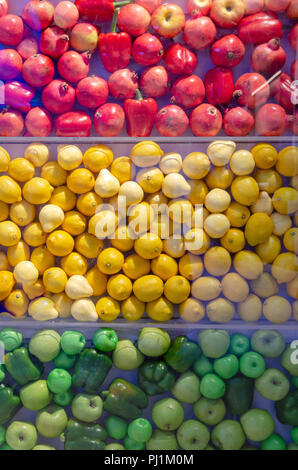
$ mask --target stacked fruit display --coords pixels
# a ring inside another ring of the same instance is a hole
[[[49,1],[32,0],[26,3],[20,16],[9,13],[8,0],[1,0],[0,21],[0,73],[2,102],[5,106],[0,114],[0,136],[49,136],[53,129],[57,136],[89,136],[93,125],[96,133],[105,137],[118,136],[125,126],[129,136],[151,136],[154,125],[161,136],[175,137],[184,134],[189,126],[195,136],[216,136],[221,130],[229,136],[244,136],[254,132],[266,136],[280,136],[288,130],[297,136],[297,88],[294,81],[297,76],[297,61],[294,54],[297,50],[298,26],[294,23],[298,18],[298,0],[187,0],[188,18],[179,5],[172,3],[161,4],[161,0],[139,0],[135,3],[126,2],[120,8],[110,0],[90,0],[62,1],[55,6]],[[202,54],[206,51],[211,60]]]
[[[11,160],[6,150],[1,148],[0,202],[1,206],[0,237],[1,250],[0,297],[5,311],[18,319],[28,315],[39,321],[71,317],[79,321],[114,321],[120,314],[129,321],[139,320],[146,312],[153,321],[169,321],[173,316],[177,305],[180,318],[190,322],[198,322],[206,316],[213,322],[229,322],[236,314],[246,321],[255,321],[263,316],[273,323],[282,323],[291,318],[298,320],[297,231],[298,195],[297,189],[298,148],[294,146],[282,148],[278,153],[273,146],[265,143],[255,145],[251,150],[237,149],[235,142],[213,141],[205,152],[193,152],[187,155],[163,151],[155,142],[143,141],[131,148],[130,157],[114,156],[112,149],[104,144],[88,148],[84,153],[75,145],[59,145],[54,161],[49,160],[49,148],[43,144],[31,144],[25,149],[24,157]]]

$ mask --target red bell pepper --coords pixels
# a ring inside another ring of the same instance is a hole
[[[114,13],[112,25],[111,32],[105,34],[103,33],[99,34],[98,46],[101,59],[106,70],[111,73],[115,72],[117,70],[127,67],[130,61],[132,44],[132,40],[129,34],[125,32],[116,33],[117,23],[117,19],[119,11],[119,8],[117,8]]]
[[[127,132],[129,136],[134,137],[143,137],[150,136],[153,128],[155,117],[157,113],[157,103],[153,98],[149,98],[143,99],[141,93],[137,88],[136,93],[136,99],[129,99],[125,100],[123,105],[126,117],[127,128]]]
[[[107,22],[112,20],[115,8],[131,3],[131,0],[120,2],[115,2],[112,0],[76,0],[75,3],[79,11],[81,19],[94,23],[94,22],[98,23]]]

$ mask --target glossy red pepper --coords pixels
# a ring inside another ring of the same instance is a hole
[[[153,98],[149,98],[143,99],[141,93],[137,88],[136,95],[137,99],[128,99],[124,101],[124,109],[126,117],[127,127],[127,132],[129,136],[134,137],[143,137],[150,136],[153,128],[155,117],[157,113],[157,103]]]
[[[98,46],[101,59],[106,70],[111,73],[115,72],[117,70],[127,67],[130,61],[132,44],[132,40],[129,34],[125,32],[116,33],[117,24],[117,20],[119,9],[117,8],[114,13],[111,32],[105,34],[103,33],[99,34]]]
[[[289,113],[293,113],[294,107],[292,97],[295,96],[295,87],[292,80],[290,76],[285,73],[280,73],[282,74],[272,82],[270,87],[273,98]]]
[[[275,13],[267,11],[263,11],[261,12],[247,16],[241,20],[238,26],[238,35],[241,40],[245,43],[261,44],[267,42],[271,39],[276,38],[281,38],[283,33],[282,30],[282,24],[278,17]]]
[[[228,105],[231,101],[233,97],[234,88],[233,77],[233,73],[230,68],[220,67],[215,67],[207,72],[205,76],[205,82],[206,96],[208,103],[209,103],[215,106],[222,105]]]
[[[130,1],[116,2],[112,0],[76,0],[75,3],[79,11],[81,19],[89,21],[98,23],[107,22],[112,20],[115,8],[130,3]]]
[[[165,65],[168,71],[176,75],[192,74],[197,66],[197,57],[195,53],[181,44],[179,43],[172,43],[167,49],[164,57]]]

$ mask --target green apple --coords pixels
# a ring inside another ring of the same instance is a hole
[[[222,421],[225,416],[226,412],[226,407],[224,401],[221,399],[210,399],[203,397],[193,405],[193,412],[196,418],[200,421],[210,426],[214,426]]]
[[[64,409],[56,405],[51,405],[40,411],[37,415],[35,424],[38,431],[42,436],[49,438],[54,438],[59,436],[63,432],[66,427],[68,422],[68,418],[66,413]]]
[[[29,343],[29,349],[30,353],[37,357],[40,361],[45,363],[51,361],[56,358],[60,351],[60,346],[61,338],[58,332],[54,330],[40,330],[34,334]]]
[[[37,432],[35,426],[30,423],[26,422],[19,421],[15,421],[9,425],[6,432],[6,441],[9,446],[14,450],[32,450],[36,444],[37,440]]]
[[[171,390],[172,393],[177,400],[183,403],[187,403],[192,404],[199,400],[200,396],[200,380],[194,372],[189,371],[182,374],[178,379]]]
[[[147,328],[149,327],[141,329],[138,335],[138,348],[145,356],[152,357],[157,357],[165,354],[169,348],[171,344],[171,339],[169,335],[166,331],[159,328]]]
[[[177,438],[179,446],[184,450],[193,450],[191,451],[200,450],[204,450],[209,443],[210,435],[208,428],[203,424],[196,420],[187,420],[180,426],[177,432]]]
[[[49,390],[47,386],[47,380],[39,380],[22,387],[20,391],[20,398],[22,403],[24,407],[32,411],[36,411],[40,410],[50,404],[52,399],[52,395]]]
[[[263,357],[268,358],[272,358],[279,357],[285,349],[285,342],[283,336],[278,331],[274,330],[259,330],[254,332],[251,338],[251,348],[262,355]]]
[[[288,444],[287,449],[288,450],[297,450],[298,452],[298,445],[292,442],[293,443]]]
[[[288,393],[290,389],[290,385],[289,381],[285,375],[280,370],[273,368],[268,368],[260,377],[256,379],[255,383],[255,387],[259,394],[265,398],[269,400],[276,401],[282,400]]]
[[[96,421],[101,417],[103,409],[103,403],[101,397],[98,395],[94,395],[82,393],[77,395],[76,395],[72,402],[72,412],[74,417],[84,422],[90,423]]]
[[[170,398],[165,398],[158,401],[153,405],[152,412],[152,417],[153,421],[157,427],[161,430],[168,431],[173,431],[177,429],[182,424],[184,417],[184,410],[181,404],[177,400]]]
[[[125,447],[122,445],[118,443],[111,443],[107,445],[106,445],[104,450],[110,451],[113,450],[117,450],[115,451],[121,450],[125,450]]]
[[[179,449],[175,434],[176,433],[168,431],[164,431],[157,429],[155,429],[150,439],[146,444],[146,449],[149,450],[177,450]]]
[[[281,358],[281,364],[283,368],[287,370],[290,374],[290,375],[294,377],[298,377],[298,362],[293,360],[297,358],[297,350],[293,349],[289,345],[284,352]]]
[[[245,435],[241,426],[239,422],[234,420],[227,419],[219,423],[213,430],[211,435],[213,444],[219,449],[224,450],[240,450],[244,444],[246,440]]]
[[[245,434],[247,438],[251,441],[255,442],[259,442],[264,440],[268,438],[274,431],[275,426],[274,421],[271,415],[267,410],[254,408],[249,410],[241,416],[240,421]]]
[[[222,330],[206,329],[208,330],[203,330],[199,332],[198,338],[198,342],[204,356],[211,358],[216,359],[225,355],[229,348],[230,344],[230,337],[226,330]]]
[[[52,451],[57,450],[53,447],[48,445],[39,444],[41,445],[37,445],[31,450],[36,451]]]
[[[135,346],[131,340],[125,340],[121,340],[117,343],[116,347],[113,352],[113,362],[114,366],[121,370],[132,370],[136,369],[141,366],[144,360],[144,356]]]

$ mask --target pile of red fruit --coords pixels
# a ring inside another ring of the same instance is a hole
[[[9,13],[8,0],[0,0],[0,81],[0,97],[4,107],[0,112],[0,136],[49,136],[54,128],[57,136],[90,136],[92,128],[92,117],[95,133],[105,137],[118,136],[126,125],[128,136],[139,137],[150,136],[154,126],[160,135],[174,137],[182,135],[189,126],[195,136],[215,136],[222,130],[228,136],[246,136],[254,130],[262,136],[279,136],[288,130],[297,136],[298,130],[298,90],[295,80],[298,76],[297,59],[293,62],[290,75],[283,72],[288,55],[280,42],[283,35],[287,35],[291,48],[298,51],[298,0],[188,0],[187,7],[189,15],[188,20],[181,7],[173,3],[161,4],[161,0],[140,0],[115,3],[111,0],[88,0],[62,1],[55,7],[48,0],[31,0],[25,5],[21,17]],[[98,54],[105,70],[110,73],[108,80],[90,73],[91,60],[99,60]],[[205,73],[200,63],[210,61],[201,53],[204,49],[209,51],[213,67]],[[238,65],[250,56],[251,72],[243,73]],[[112,21],[109,33],[102,24]],[[202,78],[194,73],[199,63]],[[160,103],[163,96],[170,104]]]

